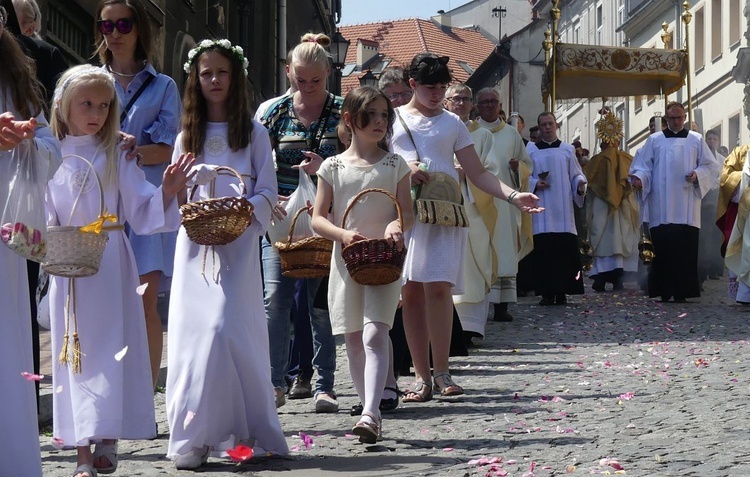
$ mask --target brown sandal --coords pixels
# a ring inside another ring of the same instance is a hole
[[[371,422],[360,419],[352,429],[352,433],[359,436],[359,442],[367,444],[375,444],[377,441],[382,439],[382,419],[368,412],[363,412],[362,417],[367,416],[375,422]]]
[[[402,400],[405,403],[411,402],[422,403],[430,401],[432,399],[433,389],[431,384],[424,381],[425,380],[419,380],[415,385],[413,390],[407,390]]]
[[[455,383],[448,372],[442,372],[434,375],[434,385],[435,391],[439,393],[443,397],[455,396],[464,394],[464,389],[460,386]],[[441,387],[438,382],[438,378],[442,378],[443,386]]]

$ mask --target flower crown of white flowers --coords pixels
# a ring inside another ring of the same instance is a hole
[[[247,59],[244,55],[244,50],[239,46],[233,46],[229,40],[225,39],[215,39],[217,40],[204,39],[188,52],[188,60],[183,67],[185,73],[189,73],[192,65],[196,59],[198,57],[205,51],[211,48],[219,47],[227,51],[238,58],[242,65],[245,76],[247,76],[249,63]]]

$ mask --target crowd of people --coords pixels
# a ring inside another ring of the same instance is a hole
[[[447,57],[421,52],[407,65],[384,70],[378,87],[357,87],[343,98],[328,91],[330,38],[323,34],[306,33],[288,55],[289,91],[260,105],[253,115],[246,79],[248,61],[242,49],[226,40],[202,40],[189,52],[184,68],[187,78],[182,99],[173,79],[157,72],[151,57],[151,28],[140,0],[100,0],[96,12],[96,52],[102,65],[65,67],[44,59],[60,55],[37,38],[39,15],[29,0],[12,1],[17,10],[0,9],[0,97],[0,185],[8,198],[22,157],[43,171],[29,187],[40,196],[48,226],[74,225],[109,235],[97,274],[87,277],[50,276],[48,293],[53,355],[53,434],[56,445],[77,451],[76,477],[92,477],[117,471],[119,439],[148,439],[156,436],[153,399],[164,344],[157,302],[160,291],[170,290],[166,405],[169,424],[168,456],[178,469],[197,469],[211,457],[223,458],[242,447],[282,456],[289,451],[276,411],[289,399],[311,399],[316,413],[339,411],[335,389],[336,335],[343,335],[349,371],[359,400],[351,430],[365,444],[383,438],[383,414],[400,405],[466,393],[450,372],[451,341],[458,332],[467,342],[484,336],[487,319],[513,321],[510,305],[529,290],[541,297],[540,306],[566,305],[570,295],[583,294],[587,276],[594,291],[618,290],[645,267],[637,258],[647,248],[654,257],[641,284],[649,296],[676,302],[700,296],[701,280],[722,276],[725,254],[731,292],[739,302],[750,302],[746,245],[746,146],[721,157],[716,133],[686,130],[684,105],[670,102],[660,132],[654,129],[634,158],[620,149],[621,121],[606,111],[596,128],[602,151],[592,156],[580,144],[561,141],[554,112],[542,112],[525,138],[526,121],[518,112],[506,117],[497,88],[483,88],[475,94],[467,85],[453,82]],[[33,386],[18,377],[31,368],[36,287],[48,280],[9,247],[0,247],[0,261],[9,277],[2,293],[8,316],[0,334],[0,376],[10,400],[0,411],[0,420],[10,431],[0,433],[0,467],[24,475],[41,475]],[[293,214],[291,199],[311,181],[316,189],[299,207],[310,216],[310,232],[334,242],[328,278],[289,278],[271,231]],[[222,245],[199,245],[180,224],[181,204],[241,194],[252,209],[252,222],[237,239]],[[365,285],[354,279],[342,259],[342,249],[373,238],[405,256],[401,277],[385,285]],[[410,369],[403,356],[410,358],[415,381],[402,393],[396,377]]]

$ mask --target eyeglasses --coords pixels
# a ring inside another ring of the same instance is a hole
[[[413,94],[413,90],[406,90],[408,91],[404,91],[396,93],[392,93],[387,95],[387,98],[392,101],[395,101],[399,99],[402,99],[406,100],[411,98]]]
[[[477,104],[480,106],[493,106],[499,104],[499,101],[494,99],[492,100],[487,100],[479,101]]]
[[[4,7],[1,7],[0,5],[0,25],[1,25],[5,26],[7,21],[7,12]]]
[[[125,35],[130,33],[132,31],[134,23],[135,23],[133,19],[127,18],[123,18],[115,21],[107,20],[100,20],[96,22],[97,26],[99,32],[106,36],[107,36],[113,33],[115,29],[121,34]]]
[[[473,98],[466,96],[452,96],[454,97],[446,98],[446,99],[454,103],[464,103],[471,102]]]

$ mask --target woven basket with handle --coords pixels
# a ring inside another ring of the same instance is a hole
[[[90,232],[81,230],[81,226],[64,225],[66,226],[48,226],[47,253],[42,267],[48,274],[62,277],[73,278],[92,276],[98,272],[103,253],[108,241],[108,234],[105,229],[98,232]],[[90,174],[93,173],[99,193],[100,205],[99,220],[103,221],[106,212],[103,191],[100,179],[91,163],[86,159],[77,155],[67,155],[62,158],[77,158],[87,164],[89,169],[81,185],[82,190]],[[77,198],[71,211],[71,218],[78,202]]]
[[[303,213],[307,213],[308,207],[302,207],[296,212],[290,225],[288,238],[286,242],[278,241],[275,245],[279,253],[283,275],[292,278],[321,278],[329,275],[333,243],[332,241],[322,237],[308,237],[292,243],[293,231],[298,218]]]
[[[398,280],[401,276],[407,252],[406,246],[399,251],[385,239],[371,239],[355,242],[343,248],[342,255],[348,271],[355,282],[362,285],[385,285]],[[370,193],[382,193],[389,197],[396,206],[399,222],[403,231],[403,219],[401,207],[394,195],[386,190],[375,188],[370,188],[359,192],[348,205],[342,218],[342,228],[345,228],[346,218],[353,207],[363,195]]]
[[[227,197],[207,199],[194,202],[189,202],[179,207],[182,217],[181,222],[190,240],[199,245],[226,245],[240,237],[251,223],[253,211],[253,206],[245,196],[247,190],[240,174],[235,170],[226,166],[219,166],[214,169],[218,172],[227,171],[239,179],[242,191],[239,197]],[[192,201],[197,186],[192,189],[189,200]]]

